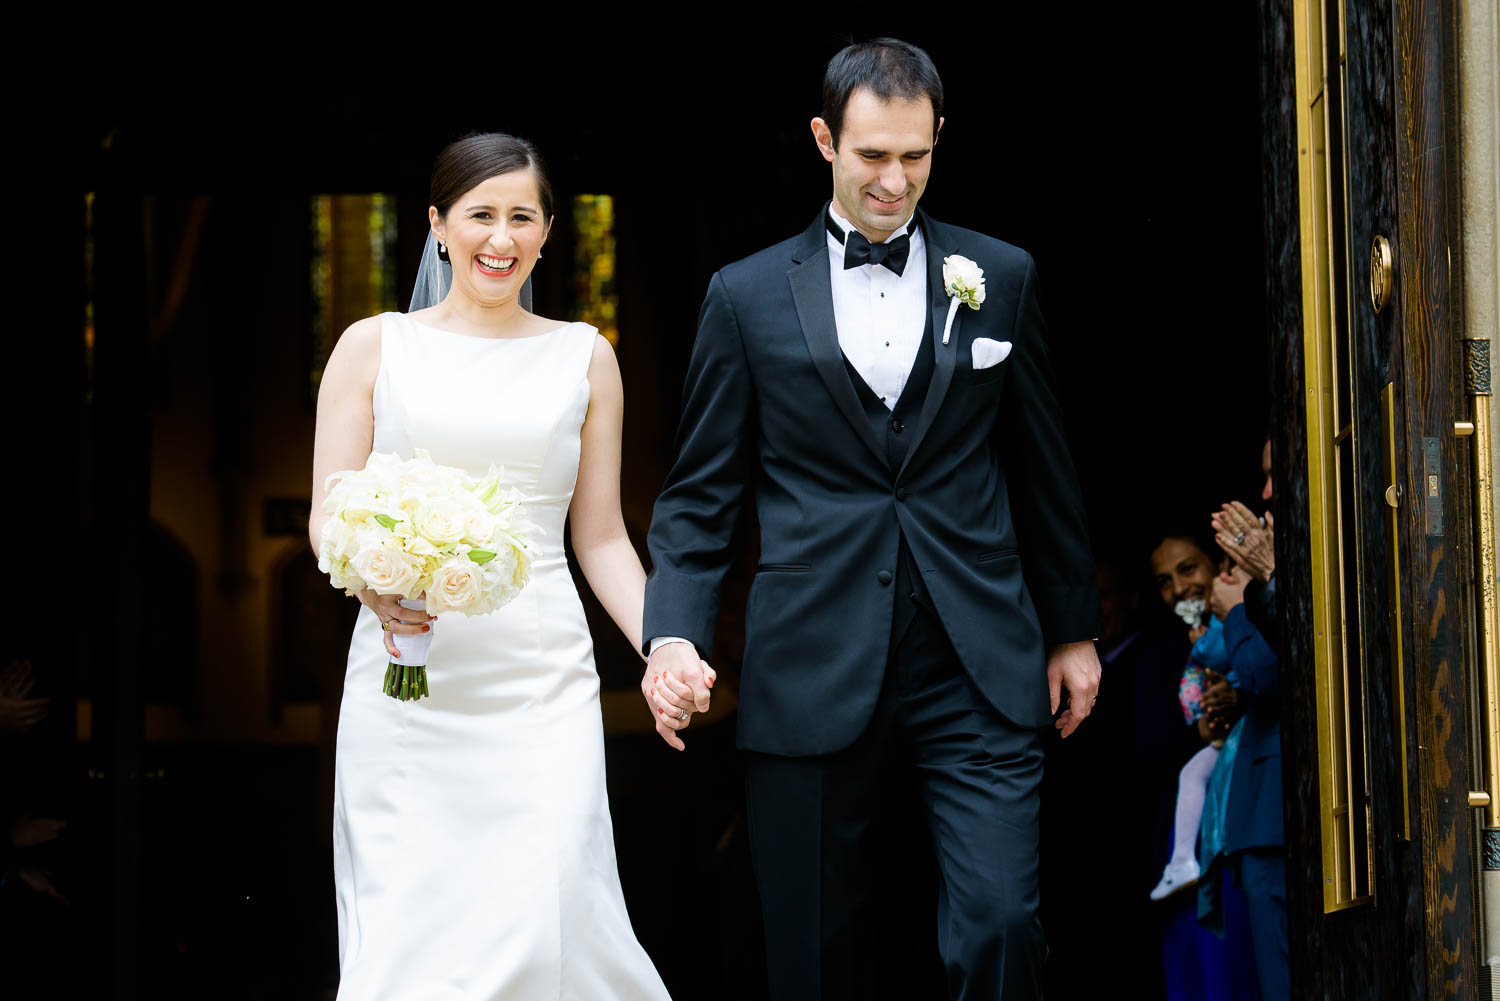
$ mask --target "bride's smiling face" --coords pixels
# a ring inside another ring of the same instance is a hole
[[[453,284],[482,306],[498,305],[516,297],[533,268],[549,232],[552,220],[543,216],[542,203],[534,173],[529,168],[492,176],[458,197],[444,217],[431,207],[428,213],[435,236],[446,244],[453,275]]]

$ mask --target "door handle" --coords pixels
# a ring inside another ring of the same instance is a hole
[[[1485,720],[1486,784],[1490,799],[1486,806],[1489,829],[1500,827],[1500,609],[1497,605],[1494,499],[1488,398],[1491,394],[1489,341],[1484,339],[1464,339],[1463,344],[1466,394],[1470,399],[1472,432],[1464,436],[1471,438],[1475,504],[1477,508],[1480,615],[1479,620],[1480,648],[1485,686]]]

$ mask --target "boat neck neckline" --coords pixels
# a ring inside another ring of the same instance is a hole
[[[423,328],[450,336],[476,341],[495,342],[526,341],[542,339],[558,332],[580,324],[583,321],[571,321],[562,325],[540,333],[514,337],[486,336],[461,333],[434,326],[417,319],[409,314],[403,314],[414,324]]]

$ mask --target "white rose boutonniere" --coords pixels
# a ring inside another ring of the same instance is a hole
[[[978,311],[985,298],[984,271],[973,261],[958,254],[943,258],[943,277],[945,289],[950,297],[950,305],[944,330],[942,344],[948,344],[952,325],[959,306],[966,305]]]

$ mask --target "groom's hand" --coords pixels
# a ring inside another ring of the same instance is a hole
[[[693,712],[706,712],[710,705],[710,691],[717,676],[712,668],[698,657],[695,647],[688,642],[671,642],[661,646],[650,656],[641,684],[642,692],[655,718],[657,731],[668,744],[678,750],[686,750],[677,732],[688,727]]]
[[[1056,719],[1055,724],[1064,739],[1068,737],[1090,713],[1097,696],[1101,674],[1101,669],[1094,645],[1090,640],[1057,645],[1048,653],[1047,670],[1051,710],[1055,715],[1061,702],[1061,689],[1066,688],[1069,694],[1068,708]]]

